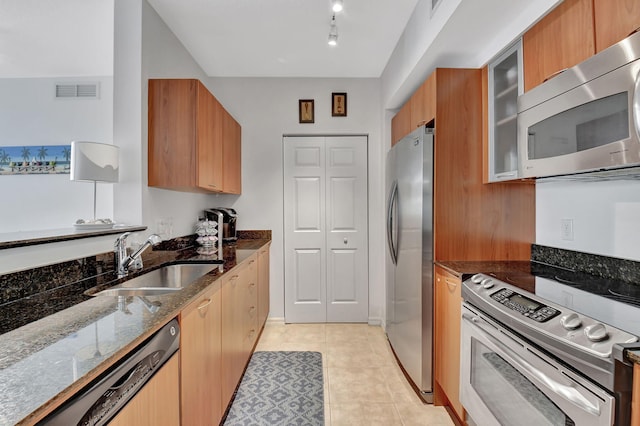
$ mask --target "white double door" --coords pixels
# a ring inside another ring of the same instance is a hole
[[[284,137],[284,209],[285,323],[320,322],[368,322],[368,247],[367,224],[368,199],[367,194],[367,136],[311,136],[307,137]]]

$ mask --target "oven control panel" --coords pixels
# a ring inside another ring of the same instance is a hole
[[[503,288],[493,293],[489,296],[506,307],[534,320],[538,322],[545,322],[559,315],[560,311],[552,307],[543,304],[526,297],[519,293],[507,288]]]
[[[609,358],[614,344],[631,343],[640,340],[636,336],[565,306],[556,301],[544,298],[487,274],[478,273],[465,280],[462,287],[462,296],[466,304],[470,303],[493,318],[538,341],[550,342],[549,338],[585,352],[604,358]]]

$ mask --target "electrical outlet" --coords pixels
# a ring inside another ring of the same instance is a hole
[[[571,241],[573,241],[574,237],[573,224],[573,220],[571,219],[562,219],[561,222],[561,239]]]

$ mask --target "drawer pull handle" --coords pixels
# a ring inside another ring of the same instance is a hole
[[[201,310],[205,308],[210,304],[211,304],[212,300],[209,298],[207,299],[206,299],[196,308],[199,310]]]

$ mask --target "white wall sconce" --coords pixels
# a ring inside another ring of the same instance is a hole
[[[343,0],[332,0],[332,8],[333,12],[337,13],[342,11],[343,9]]]
[[[75,181],[80,181],[93,182],[94,186],[93,199],[93,224],[97,224],[96,217],[96,188],[97,182],[102,182],[113,183],[118,182],[119,174],[119,148],[114,145],[94,142],[80,141],[73,141],[71,144],[71,157],[70,180]],[[100,222],[103,224],[112,224],[111,220],[107,220]]]

